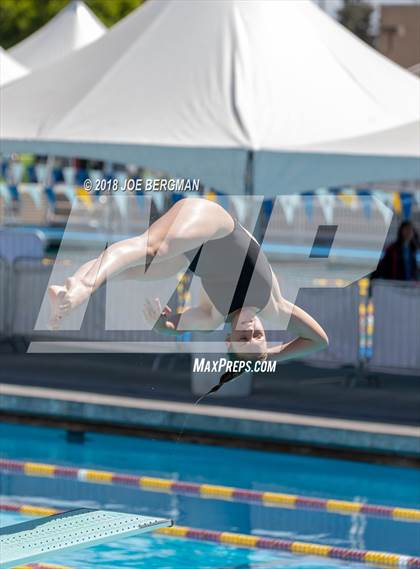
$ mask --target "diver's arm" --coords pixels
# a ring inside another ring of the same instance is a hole
[[[161,319],[158,326],[161,333],[173,335],[180,334],[186,331],[212,332],[218,328],[224,319],[214,308],[208,296],[201,285],[199,291],[198,306],[184,308],[182,312],[174,315],[167,313],[166,321]]]
[[[182,313],[174,314],[168,306],[162,309],[159,299],[155,298],[154,301],[146,300],[144,311],[145,316],[148,321],[153,324],[153,329],[157,332],[168,335],[180,335],[187,331],[214,331],[218,324],[216,323],[211,311],[201,305],[196,307],[191,307],[184,309]]]
[[[325,348],[328,346],[328,338],[325,332],[317,322],[303,310],[297,306],[283,299],[277,303],[278,314],[279,320],[284,323],[285,319],[289,319],[287,330],[298,336],[295,339],[289,342],[268,348],[268,358],[283,361],[302,357]]]
[[[179,314],[162,315],[159,320],[163,319],[156,329],[156,331],[171,335],[194,331],[201,332],[213,332],[217,327],[210,313],[205,310],[200,306],[194,306],[190,308],[187,308]]]

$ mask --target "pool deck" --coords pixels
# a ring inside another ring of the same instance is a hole
[[[166,432],[174,438],[183,431],[185,438],[189,435],[255,442],[325,448],[418,459],[420,452],[420,397],[417,378],[378,376],[374,383],[363,380],[351,388],[346,386],[344,372],[312,368],[298,364],[284,365],[276,377],[259,375],[255,379],[252,395],[245,397],[210,397],[198,405],[193,405],[196,398],[191,392],[186,361],[164,362],[163,368],[153,371],[149,367],[150,362],[139,356],[60,354],[61,355],[0,353],[0,413],[7,415],[50,418],[55,421],[122,426],[132,429]]]
[[[301,415],[295,414],[221,406],[163,401],[47,388],[0,384],[0,409],[20,413],[25,413],[97,423],[112,423],[181,433],[182,431],[270,441],[286,441],[310,445],[319,445],[368,451],[392,453],[416,456],[419,450],[419,427]]]

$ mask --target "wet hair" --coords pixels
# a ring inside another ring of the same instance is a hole
[[[206,393],[199,398],[196,403],[198,403],[207,396],[218,391],[222,386],[231,381],[235,379],[246,372],[245,371],[237,372],[230,371],[223,373],[219,380],[219,383],[214,386]],[[264,352],[257,357],[255,357],[255,354],[249,353],[243,353],[240,358],[235,351],[231,350],[227,354],[231,362],[247,360],[252,360],[256,361],[260,360],[264,360],[268,358],[268,352]],[[225,324],[225,328],[232,324],[233,319],[235,313],[229,313],[226,318]]]
[[[219,380],[219,383],[214,386],[207,392],[198,398],[195,404],[200,403],[203,399],[209,395],[218,391],[222,386],[238,377],[243,374],[247,370],[244,370],[240,372],[234,372],[230,371],[223,373]],[[232,362],[250,359],[248,360],[262,361],[268,359],[268,352],[265,352],[258,357],[255,357],[255,354],[243,354],[243,357],[239,357],[234,351],[229,351],[227,355]]]
[[[217,391],[225,384],[235,379],[244,373],[246,370],[239,372],[228,371],[222,374],[220,378],[219,383],[212,388],[206,395],[213,393]],[[258,357],[253,354],[244,354],[245,357],[238,357],[236,353],[231,350],[228,355],[231,362],[247,360],[247,359],[251,360],[260,361],[266,360],[268,356],[268,352],[265,352]]]

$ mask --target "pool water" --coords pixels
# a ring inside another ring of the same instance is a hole
[[[84,442],[69,443],[63,430],[0,424],[0,457],[5,458],[160,477],[200,483],[218,484],[243,488],[297,494],[313,497],[344,499],[383,505],[418,508],[420,503],[420,471],[413,469],[240,449],[235,449],[186,443],[87,433]],[[314,510],[270,508],[255,504],[237,503],[181,495],[146,492],[138,488],[86,483],[74,480],[40,478],[4,472],[0,477],[0,494],[9,502],[71,509],[76,506],[97,507],[170,518],[178,525],[222,531],[227,531],[316,543],[418,556],[420,552],[420,524],[359,515],[347,516]],[[346,563],[335,560],[298,556],[287,553],[245,549],[184,539],[146,534],[79,551],[60,554],[47,560],[79,569],[101,568],[172,569],[249,569],[289,567],[310,569],[349,567]],[[28,519],[19,514],[0,512],[1,525],[8,525]]]

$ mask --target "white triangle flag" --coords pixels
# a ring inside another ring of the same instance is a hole
[[[332,195],[325,191],[325,193],[321,191],[317,191],[318,200],[323,213],[327,224],[332,224],[334,217],[334,208],[336,196]]]
[[[247,207],[248,201],[242,196],[231,196],[230,199],[236,211],[238,219],[238,221],[242,224],[246,223],[247,213]]]
[[[17,185],[21,183],[23,177],[24,171],[24,165],[20,162],[12,162],[11,164],[11,168],[12,180],[15,185]]]
[[[37,180],[38,183],[43,184],[44,184],[46,180],[47,170],[47,165],[44,163],[37,163],[35,166],[35,172]]]
[[[104,176],[102,170],[97,169],[93,169],[88,171],[88,175],[90,180],[92,184],[92,188],[95,190],[96,189],[100,189],[99,184],[99,180],[102,180]]]
[[[63,177],[66,184],[70,186],[75,184],[76,170],[73,166],[67,166],[63,168]]]
[[[298,194],[290,195],[277,196],[283,210],[287,223],[290,224],[293,222],[295,209],[300,205],[301,197]]]
[[[388,224],[391,222],[393,214],[392,205],[392,195],[384,191],[380,190],[374,190],[373,193],[373,200],[378,210],[383,217],[385,223]]]

